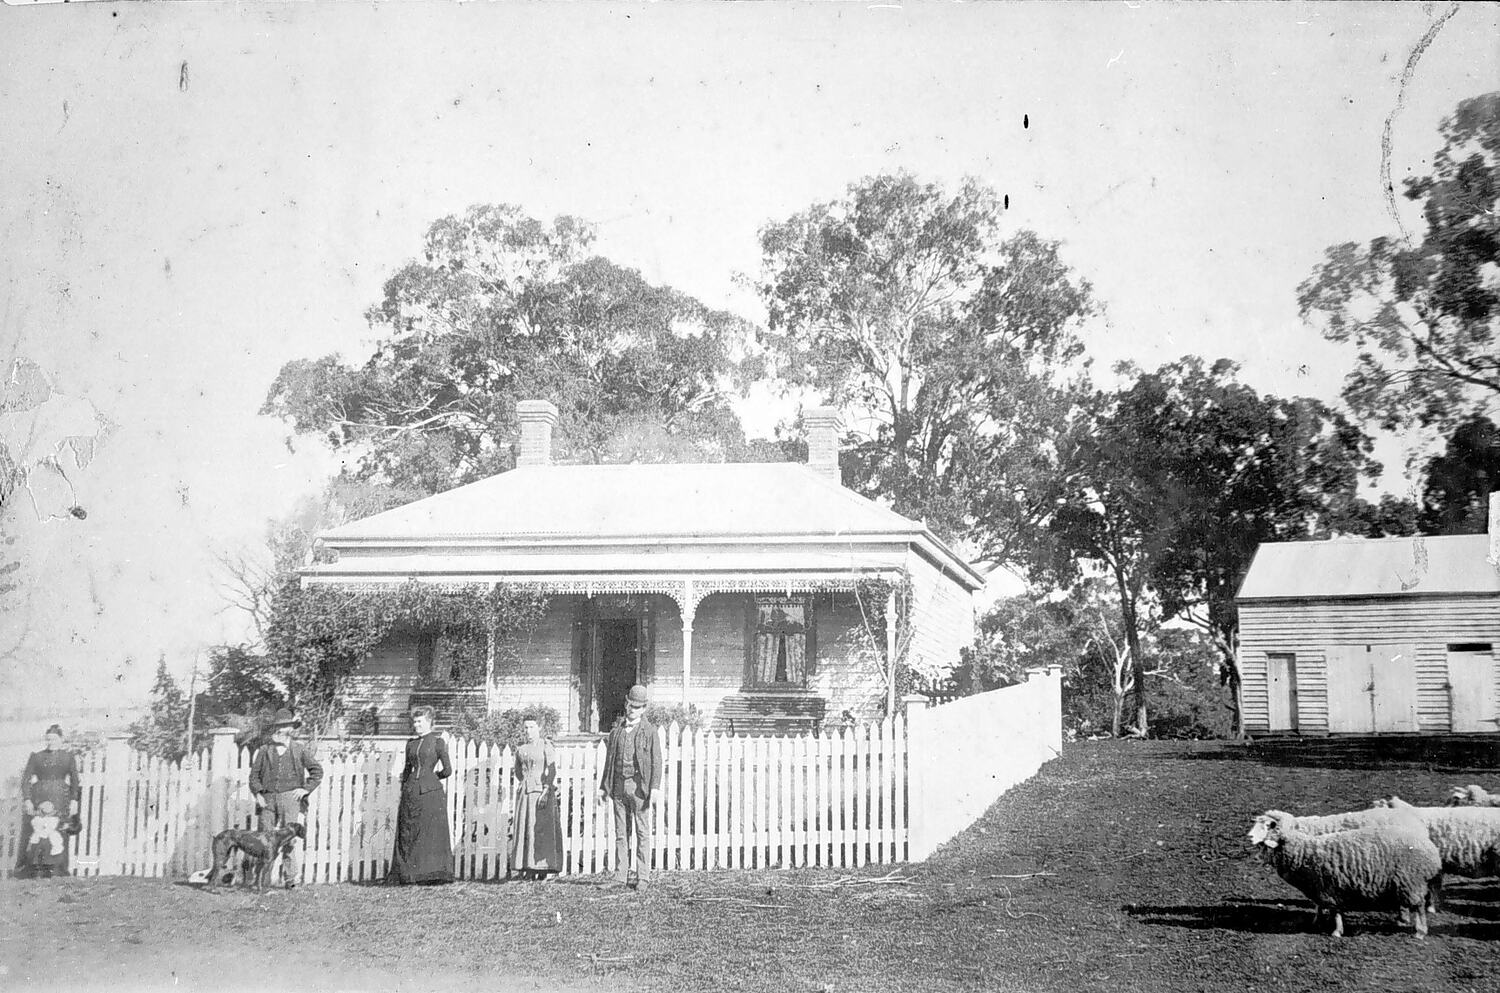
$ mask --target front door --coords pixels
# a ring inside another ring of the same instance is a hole
[[[624,701],[630,687],[641,680],[641,622],[634,618],[622,619],[596,620],[595,641],[597,655],[596,706],[599,719],[596,731],[608,731],[624,710]]]
[[[1496,695],[1495,661],[1491,644],[1455,644],[1448,646],[1447,657],[1452,727],[1453,732],[1493,732],[1497,730]]]

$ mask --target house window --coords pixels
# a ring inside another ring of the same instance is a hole
[[[763,686],[804,686],[806,681],[808,640],[807,622],[808,612],[806,599],[801,597],[756,596],[755,600],[756,614],[751,656],[752,681]]]

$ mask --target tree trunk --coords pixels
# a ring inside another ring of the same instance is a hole
[[[1211,640],[1220,653],[1222,666],[1230,692],[1230,700],[1228,704],[1232,718],[1231,734],[1234,739],[1244,738],[1242,683],[1242,675],[1238,659],[1236,643],[1236,631],[1222,632],[1210,626],[1209,631]]]
[[[1136,598],[1122,572],[1117,567],[1116,578],[1121,600],[1121,611],[1130,662],[1135,702],[1135,729],[1140,736],[1145,737],[1148,730],[1147,692],[1144,661],[1140,648]]]
[[[1232,726],[1231,734],[1234,739],[1241,739],[1245,737],[1243,722],[1242,689],[1242,682],[1240,670],[1237,660],[1232,660],[1228,667],[1231,696]]]

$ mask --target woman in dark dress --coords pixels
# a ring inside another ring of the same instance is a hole
[[[526,740],[516,751],[515,779],[516,785],[510,864],[511,871],[523,878],[546,879],[563,869],[563,846],[560,804],[561,796],[557,780],[556,753],[551,741],[542,739],[539,720],[527,717],[523,723]]]
[[[416,736],[407,743],[397,824],[397,838],[389,877],[390,881],[404,885],[450,883],[454,878],[445,789],[442,782],[452,773],[446,742],[432,730],[434,713],[431,708],[418,707],[411,713]]]
[[[77,814],[81,795],[80,782],[74,755],[63,747],[63,733],[59,725],[55,724],[46,730],[44,750],[31,753],[21,779],[23,816],[16,874],[20,876],[36,876],[67,875],[69,871],[69,846],[72,838],[66,837],[60,851],[52,851],[53,846],[38,846],[35,859],[31,859],[31,819],[38,814],[43,803],[50,803],[52,811],[65,822]]]

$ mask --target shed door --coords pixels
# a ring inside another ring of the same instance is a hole
[[[1368,654],[1364,646],[1329,646],[1325,650],[1328,703],[1328,730],[1332,733],[1371,733],[1374,729],[1373,713],[1371,703],[1372,684]]]
[[[1452,730],[1456,732],[1484,731],[1493,732],[1500,728],[1497,718],[1495,692],[1496,685],[1494,656],[1491,644],[1448,645],[1447,660],[1451,707]]]
[[[1267,655],[1269,730],[1274,731],[1297,730],[1296,675],[1295,655],[1288,653],[1271,653]]]
[[[1375,732],[1415,732],[1419,730],[1417,709],[1416,645],[1378,645],[1371,647],[1370,654]]]

